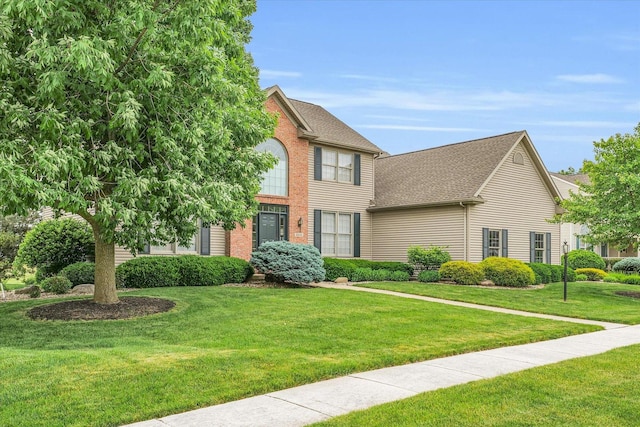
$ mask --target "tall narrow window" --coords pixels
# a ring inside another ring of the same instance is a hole
[[[322,241],[321,246],[323,255],[352,256],[353,252],[353,227],[352,214],[344,213],[326,212],[322,212]]]
[[[496,257],[500,256],[501,252],[501,230],[489,230],[489,244],[488,257]]]
[[[260,152],[269,152],[277,158],[278,162],[273,168],[265,173],[262,180],[260,194],[284,196],[288,195],[288,157],[286,149],[280,142],[272,138],[256,146],[256,150]]]
[[[545,237],[544,233],[535,233],[535,252],[534,263],[545,263],[544,255],[545,257]]]

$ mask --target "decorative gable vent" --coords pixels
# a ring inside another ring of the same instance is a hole
[[[524,165],[524,158],[522,154],[523,153],[517,152],[513,154],[513,161],[515,164]]]

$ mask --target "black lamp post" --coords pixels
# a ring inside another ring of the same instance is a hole
[[[562,248],[564,259],[564,300],[566,303],[567,297],[567,276],[568,260],[569,244],[568,246],[566,239],[563,244]]]

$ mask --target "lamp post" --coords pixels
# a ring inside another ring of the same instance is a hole
[[[565,303],[567,299],[567,278],[568,258],[569,246],[566,240],[565,240],[562,246],[562,248],[564,259],[564,295],[563,293]]]

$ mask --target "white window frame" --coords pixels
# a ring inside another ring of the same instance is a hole
[[[192,243],[193,249],[182,246],[176,241],[161,246],[151,245],[149,247],[149,255],[172,255],[195,254],[200,254],[200,241],[199,237],[201,232],[201,221],[198,221],[198,229],[192,238]]]
[[[489,229],[488,238],[488,258],[493,256],[497,257],[501,256],[502,252],[502,230],[498,229]],[[496,239],[497,235],[497,245],[493,244]]]
[[[262,175],[261,186],[259,194],[284,197],[288,196],[289,173],[289,155],[285,146],[278,140],[274,138],[270,138],[257,146],[255,150],[262,152],[268,152],[278,158],[278,163],[271,169]],[[280,153],[274,152],[281,149]]]
[[[334,150],[322,149],[322,181],[330,181],[353,184],[354,180],[354,164],[355,162],[353,153]],[[349,176],[348,180],[341,178],[341,172],[347,172]],[[340,160],[346,160],[347,156],[350,159],[347,165]],[[331,170],[334,173],[327,173]],[[329,159],[329,157],[334,157],[333,159]]]
[[[534,263],[545,263],[546,245],[545,233],[541,233],[535,232],[534,235]]]
[[[354,247],[354,217],[353,213],[330,211],[322,211],[322,221],[321,225],[322,241],[322,256],[353,257]],[[340,224],[340,217],[349,217],[349,231],[347,232],[341,231]],[[340,244],[341,239],[339,238],[348,236],[349,246],[348,252],[342,252]],[[333,245],[326,244],[330,239],[333,243]],[[333,217],[331,221],[327,221],[327,217]],[[331,231],[327,231],[331,223]]]

